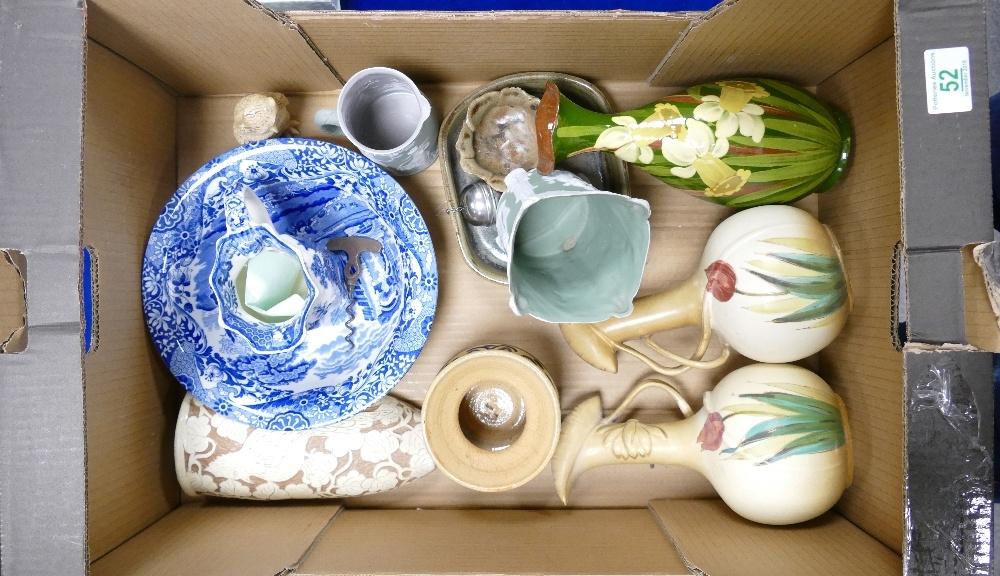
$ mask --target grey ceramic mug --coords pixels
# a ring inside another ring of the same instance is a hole
[[[363,69],[353,75],[341,91],[337,107],[319,110],[314,117],[315,124],[324,131],[336,135],[343,134],[366,156],[396,175],[410,175],[426,169],[437,160],[438,122],[427,99],[409,77],[394,69],[382,67]]]

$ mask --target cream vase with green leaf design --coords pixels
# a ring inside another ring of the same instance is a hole
[[[570,488],[577,477],[595,467],[614,464],[681,465],[705,475],[728,506],[747,519],[766,524],[783,525],[807,521],[829,510],[851,483],[853,474],[848,417],[843,402],[820,377],[802,367],[786,364],[756,364],[736,370],[723,378],[713,390],[704,394],[702,409],[694,413],[674,384],[652,378],[638,384],[618,407],[605,419],[599,395],[583,401],[565,418],[552,466],[557,493],[564,503],[568,502]],[[618,421],[639,393],[653,388],[671,394],[685,419],[652,424],[634,420]]]
[[[811,93],[777,80],[758,78],[745,80],[724,80],[692,86],[685,93],[670,96],[639,108],[615,114],[605,114],[585,109],[560,94],[555,84],[549,83],[535,116],[539,155],[538,170],[545,175],[554,168],[554,163],[578,154],[595,151],[609,152],[675,187],[734,209],[793,202],[811,193],[826,191],[840,179],[847,167],[851,148],[851,127],[845,115],[819,102]]]
[[[630,315],[590,324],[562,324],[561,330],[569,345],[584,359],[601,370],[616,372],[618,351],[634,356],[661,374],[672,375],[693,368],[711,368],[723,364],[730,348],[758,362],[793,362],[820,351],[836,338],[846,321],[850,308],[850,289],[838,246],[832,232],[807,212],[791,206],[763,206],[739,212],[723,221],[711,234],[697,270],[687,280],[667,290],[635,299]],[[694,353],[682,355],[662,349],[650,337],[657,332],[690,325],[703,327],[703,336]],[[703,359],[713,333],[724,343],[723,354],[712,360]],[[649,354],[626,342],[641,339]]]

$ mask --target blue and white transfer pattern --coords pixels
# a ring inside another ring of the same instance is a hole
[[[143,307],[151,337],[175,377],[199,400],[217,412],[258,428],[298,430],[336,422],[361,411],[386,394],[402,378],[419,354],[429,334],[436,309],[438,281],[434,252],[428,230],[415,205],[395,180],[367,158],[336,145],[306,139],[272,139],[235,148],[204,165],[181,186],[163,209],[148,240],[142,271]],[[220,320],[220,305],[210,278],[227,231],[225,203],[247,186],[264,204],[278,233],[290,236],[314,254],[307,275],[317,286],[317,296],[309,307],[300,341],[288,350],[258,352],[244,334],[227,328]],[[353,347],[348,338],[346,298],[321,298],[321,294],[343,292],[346,254],[325,249],[329,239],[359,235],[380,241],[382,253],[363,253],[361,274],[354,291]]]

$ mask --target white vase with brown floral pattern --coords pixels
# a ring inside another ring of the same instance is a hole
[[[342,421],[317,428],[304,430],[271,430],[254,428],[214,411],[187,394],[182,404],[175,431],[174,454],[178,480],[185,494],[261,500],[338,498],[378,493],[393,489],[428,474],[435,466],[426,446],[420,412],[405,402],[387,396],[367,410]]]

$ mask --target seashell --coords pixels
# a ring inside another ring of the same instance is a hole
[[[293,136],[298,134],[297,126],[298,122],[292,120],[288,108],[288,99],[282,94],[273,92],[248,94],[239,100],[234,109],[234,137],[239,144],[244,144],[282,135],[289,135]]]

